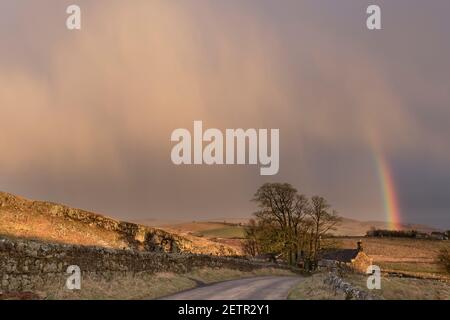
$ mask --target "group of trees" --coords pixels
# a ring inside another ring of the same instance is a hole
[[[389,237],[410,238],[415,238],[419,235],[418,231],[414,230],[389,230],[372,228],[366,233],[366,236],[371,237]]]
[[[426,233],[420,232],[416,230],[393,230],[377,229],[373,227],[366,233],[366,237],[378,237],[383,238],[381,237],[402,238],[412,238],[429,239],[433,239],[448,240],[450,235],[450,231],[440,232],[435,231],[430,233]]]
[[[255,218],[250,220],[245,229],[246,237],[244,248],[247,254],[254,256],[259,254],[272,253],[281,253],[289,264],[295,264],[301,256],[308,269],[316,265],[319,249],[332,245],[325,237],[330,231],[334,230],[341,219],[322,196],[313,196],[310,200],[304,195],[299,193],[293,186],[287,183],[266,183],[257,190],[253,199],[258,205],[259,210],[254,213]]]

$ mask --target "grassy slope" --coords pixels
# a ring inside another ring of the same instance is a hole
[[[122,240],[116,232],[107,230],[93,226],[90,226],[78,221],[70,221],[60,217],[56,217],[49,215],[45,215],[32,211],[17,211],[0,208],[0,234],[11,237],[35,239],[50,242],[101,246],[113,248],[122,248],[128,245]]]
[[[334,293],[328,285],[324,284],[324,280],[326,275],[325,273],[320,273],[307,277],[292,289],[287,299],[294,300],[345,300],[345,294],[340,292]]]

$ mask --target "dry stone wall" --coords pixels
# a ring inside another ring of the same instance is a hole
[[[238,269],[248,271],[263,267],[271,266],[278,267],[274,264],[260,263],[242,258],[236,258],[220,256],[202,255],[197,255],[185,253],[145,252],[131,249],[121,250],[93,247],[57,244],[50,244],[34,241],[0,238],[0,291],[8,292],[33,290],[51,282],[58,281],[62,286],[69,275],[65,272],[69,265],[76,265],[80,267],[82,275],[86,275],[108,279],[116,273],[123,273],[121,274],[144,272],[154,273],[159,272],[166,272],[185,273],[197,267],[225,268]]]
[[[352,300],[379,300],[380,298],[365,291],[360,289],[353,286],[349,283],[345,281],[336,274],[334,272],[330,272],[324,280],[324,283],[331,286],[332,290],[336,291],[340,291],[345,294],[347,299]]]

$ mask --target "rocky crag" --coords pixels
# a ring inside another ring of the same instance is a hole
[[[191,239],[171,233],[159,229],[128,222],[120,221],[98,214],[84,210],[71,208],[67,206],[50,202],[30,200],[4,192],[0,192],[0,235],[11,237],[42,240],[48,242],[97,246],[119,249],[129,249],[154,252],[184,252],[202,254],[225,255],[237,255],[238,253],[235,248],[203,239]]]

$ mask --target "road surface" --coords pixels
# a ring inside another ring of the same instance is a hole
[[[169,296],[162,298],[166,300],[282,300],[286,299],[290,291],[303,278],[294,276],[266,276],[262,277],[255,277],[236,280],[227,281],[200,287],[185,291]]]

